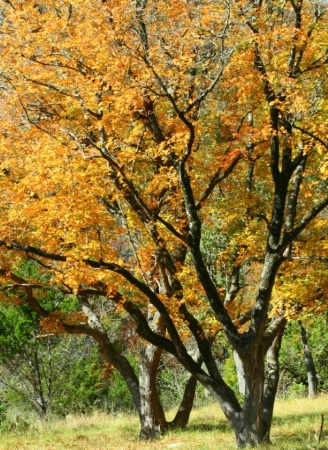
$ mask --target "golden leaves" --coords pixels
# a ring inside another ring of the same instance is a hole
[[[291,5],[287,3],[269,14],[267,9],[253,11],[251,26],[247,25],[247,10],[241,19],[240,5],[214,1],[202,2],[194,9],[184,0],[148,1],[143,14],[145,36],[133,2],[126,0],[106,2],[74,0],[70,2],[46,2],[42,12],[30,2],[21,2],[19,12],[7,10],[1,37],[3,50],[0,71],[5,77],[1,112],[1,235],[12,242],[19,240],[66,256],[66,262],[55,262],[49,270],[59,283],[64,283],[76,292],[81,284],[92,285],[99,282],[127,287],[118,275],[89,267],[84,260],[118,262],[155,290],[169,278],[159,258],[158,241],[174,255],[183,253],[177,234],[188,235],[190,226],[176,169],[185,161],[186,175],[196,202],[206,197],[198,211],[204,230],[209,229],[212,235],[208,252],[214,254],[212,264],[218,288],[223,295],[226,290],[225,279],[238,266],[252,286],[238,295],[245,301],[227,307],[243,312],[253,304],[258,283],[260,261],[265,251],[274,196],[270,160],[271,139],[279,139],[282,147],[290,146],[293,159],[301,153],[308,155],[308,166],[300,195],[298,218],[311,206],[314,195],[320,197],[328,171],[325,148],[327,115],[326,97],[327,84],[320,45],[326,38],[326,31],[320,23],[313,40],[304,38],[311,23],[309,4],[305,2],[304,29],[296,33],[289,20]],[[213,335],[220,327],[211,315],[205,317],[208,304],[189,257],[176,264],[176,275],[183,287],[176,297],[160,296],[179,326],[185,327],[186,321],[179,312],[179,298],[200,315],[205,329]],[[276,294],[292,309],[291,288],[279,281]],[[292,44],[301,61],[294,75],[289,69]],[[273,129],[273,109],[278,118],[277,128]],[[264,66],[259,71],[258,51]],[[10,264],[9,258],[4,257],[3,264]]]

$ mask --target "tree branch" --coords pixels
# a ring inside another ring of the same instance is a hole
[[[321,144],[328,150],[328,144],[324,142],[321,138],[317,136],[312,132],[304,129],[298,126],[293,123],[292,126],[294,128],[300,131],[304,134],[311,137],[315,140]]]
[[[315,217],[328,206],[328,197],[326,197],[313,208],[309,213],[305,215],[301,221],[298,226],[294,227],[291,231],[285,233],[282,242],[281,246],[281,250],[284,250],[306,227]]]
[[[208,186],[201,197],[196,206],[197,210],[201,209],[202,205],[207,199],[211,194],[216,186],[222,181],[232,172],[234,168],[242,158],[242,154],[240,151],[233,159],[227,168],[222,172],[222,167],[219,168],[210,181]]]

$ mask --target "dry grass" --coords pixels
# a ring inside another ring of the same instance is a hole
[[[24,433],[14,432],[0,434],[0,450],[127,450],[160,450],[164,449],[193,450],[211,450],[218,449],[227,450],[235,448],[234,436],[218,407],[214,405],[193,411],[187,430],[168,433],[153,442],[140,442],[137,437],[139,428],[138,419],[134,416],[122,415],[110,416],[103,414],[95,414],[89,417],[81,417],[69,416],[64,420],[45,424],[35,423],[33,427]],[[328,396],[323,396],[314,400],[304,399],[294,399],[277,402],[272,433],[273,444],[269,450],[328,450]],[[322,413],[326,417],[326,422],[319,446],[317,437],[320,426]]]

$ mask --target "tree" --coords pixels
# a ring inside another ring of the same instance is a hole
[[[14,298],[14,302],[28,306],[42,317],[41,323],[47,337],[52,336],[51,342],[45,341],[47,351],[42,353],[43,347],[39,342],[34,340],[28,348],[22,348],[21,339],[10,327],[2,333],[10,337],[3,339],[3,345],[7,350],[3,353],[7,368],[13,373],[21,365],[18,361],[23,358],[32,369],[34,376],[23,370],[20,384],[25,385],[31,382],[31,387],[34,394],[31,399],[27,394],[27,399],[34,405],[34,395],[38,395],[43,400],[36,403],[35,410],[42,406],[39,413],[46,414],[50,403],[55,401],[53,392],[54,376],[51,368],[56,357],[60,359],[60,346],[58,354],[56,344],[57,334],[85,335],[90,336],[97,344],[105,366],[104,373],[110,372],[114,367],[124,379],[139,417],[141,426],[140,437],[147,439],[170,428],[184,428],[188,422],[195,394],[197,379],[191,375],[187,380],[178,410],[172,421],[167,422],[157,388],[156,376],[162,351],[151,344],[141,346],[139,357],[140,361],[138,370],[135,369],[125,354],[130,347],[129,340],[135,343],[134,333],[130,323],[124,325],[126,319],[119,319],[120,314],[104,301],[95,297],[96,290],[91,291],[92,295],[89,299],[84,291],[77,296],[71,295],[71,291],[59,290],[49,284],[49,280],[44,277],[41,285],[34,260],[24,265],[23,272],[30,279],[32,274],[40,283],[32,285],[28,279],[10,273],[2,274],[14,281],[14,284],[7,284],[1,289],[5,294],[5,302]],[[157,328],[158,314],[147,318],[148,325]],[[26,310],[13,312],[17,317],[22,316],[21,324],[26,322]],[[74,381],[81,384],[81,390],[88,379],[78,378],[73,373]],[[25,338],[35,331],[30,325],[25,332]],[[35,296],[34,290],[42,289],[43,294]],[[110,326],[111,322],[123,322],[118,326]],[[84,392],[80,400],[80,404],[88,393]],[[97,372],[93,381],[98,385]],[[22,395],[24,391],[14,388]],[[119,342],[124,335],[124,344]],[[129,333],[123,330],[129,326]],[[63,356],[63,368],[66,362]],[[70,406],[67,400],[64,405]],[[60,382],[58,388],[63,387]],[[14,349],[11,341],[15,343]],[[55,297],[55,302],[50,300]],[[17,295],[12,297],[13,292]],[[7,383],[9,387],[14,387]]]
[[[324,226],[324,211],[327,206],[327,145],[325,133],[327,81],[325,71],[328,58],[321,44],[326,36],[324,2],[290,0],[281,4],[269,1],[206,1],[96,0],[88,2],[10,2],[3,8],[1,76],[3,80],[2,163],[2,207],[1,239],[3,276],[11,279],[19,260],[33,257],[59,287],[64,285],[86,302],[90,295],[102,295],[132,316],[139,335],[157,348],[170,352],[217,399],[236,436],[237,446],[256,445],[269,440],[275,389],[265,379],[265,358],[269,348],[274,345],[274,361],[279,351],[279,340],[292,304],[288,302],[273,308],[273,291],[281,273],[298,274],[293,256],[309,238],[310,225],[318,234]],[[212,350],[213,338],[221,329],[241,361],[245,379],[245,391],[242,405],[220,374]],[[217,259],[226,264],[231,282],[220,286],[207,263],[201,246],[205,228],[215,230],[218,247]],[[189,354],[187,345],[192,337],[207,368]],[[246,285],[227,298],[238,273],[246,277]],[[160,315],[161,329],[152,328],[147,321],[148,313]],[[87,327],[79,315],[72,326]],[[327,239],[321,234],[324,250]]]

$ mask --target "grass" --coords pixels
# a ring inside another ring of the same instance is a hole
[[[143,442],[138,440],[139,423],[137,417],[121,414],[113,416],[99,413],[86,417],[69,416],[64,420],[45,423],[36,422],[26,431],[0,432],[0,450],[152,450],[172,449],[185,450],[229,450],[235,448],[234,436],[231,430],[218,407],[214,404],[193,411],[190,422],[186,430],[170,432],[151,442]],[[272,432],[272,443],[269,450],[328,450],[328,396],[322,396],[313,400],[309,399],[293,399],[277,401]],[[320,428],[322,413],[327,421],[324,426],[320,444],[318,446],[318,432]]]

